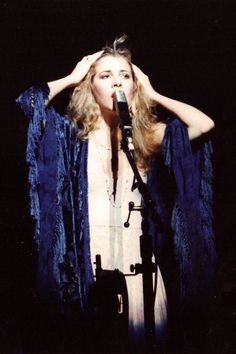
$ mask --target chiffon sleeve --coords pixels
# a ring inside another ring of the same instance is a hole
[[[28,188],[30,209],[30,213],[35,222],[35,231],[34,236],[38,249],[38,263],[37,276],[38,290],[47,298],[52,298],[57,301],[60,296],[59,287],[61,279],[60,270],[60,264],[63,262],[67,246],[73,239],[74,231],[73,178],[77,164],[78,149],[79,149],[77,128],[73,126],[70,120],[56,112],[54,108],[50,105],[46,105],[49,89],[48,84],[41,87],[33,86],[21,94],[16,100],[29,121],[28,128],[26,159],[28,166]]]
[[[44,128],[45,123],[47,119],[46,108],[46,101],[49,94],[49,88],[47,84],[41,87],[32,86],[19,95],[16,100],[16,103],[19,104],[23,112],[28,119],[28,132],[27,137],[26,160],[29,168],[28,173],[29,192],[30,208],[30,213],[36,223],[35,226],[35,239],[38,243],[39,239],[40,230],[39,203],[39,196],[38,192],[39,182],[38,163],[37,163],[39,152],[39,148]]]
[[[166,129],[162,145],[162,159],[166,172],[165,174],[166,178],[159,187],[158,196],[163,194],[163,188],[170,191],[172,195],[172,204],[163,204],[163,208],[159,212],[164,216],[164,212],[170,216],[169,223],[172,230],[174,250],[178,266],[179,281],[180,287],[180,298],[182,301],[196,301],[213,295],[214,290],[215,274],[216,256],[214,240],[212,206],[213,201],[212,182],[213,177],[211,160],[212,154],[212,146],[208,136],[201,139],[190,141],[187,128],[184,124],[177,119],[169,119]],[[164,168],[159,163],[159,170]],[[167,181],[173,181],[172,185]],[[153,182],[157,173],[154,175]],[[159,205],[161,200],[159,196]]]
[[[28,165],[28,183],[30,207],[30,213],[36,223],[35,239],[38,244],[40,240],[40,217],[41,219],[41,228],[43,227],[42,214],[50,208],[55,202],[57,195],[57,190],[62,183],[69,171],[71,158],[70,153],[71,138],[73,131],[70,120],[56,112],[53,106],[46,104],[50,90],[48,85],[44,84],[42,87],[32,86],[18,96],[16,102],[21,108],[28,120],[27,146],[26,151],[26,161]]]
[[[46,84],[43,85],[39,87],[35,86],[32,86],[19,95],[16,99],[16,101],[20,106],[25,115],[30,119],[34,119],[36,121],[37,117],[41,117],[41,119],[45,118],[46,106],[47,99],[50,91],[49,86]]]
[[[179,263],[180,271],[180,295],[181,299],[199,301],[203,298],[208,298],[213,295],[214,290],[216,255],[214,241],[212,207],[213,201],[212,180],[213,176],[212,169],[212,144],[208,137],[190,142],[187,129],[181,122],[176,119],[169,124],[167,134],[167,141],[169,141],[164,148],[165,162],[170,167],[173,172],[175,180],[177,193],[172,213],[171,225],[174,233],[175,252]]]

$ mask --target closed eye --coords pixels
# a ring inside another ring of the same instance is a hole
[[[106,79],[112,76],[112,73],[110,71],[106,71],[108,72],[101,73],[99,77],[102,79]],[[131,78],[131,74],[130,73],[125,71],[121,71],[120,74],[121,77],[126,79],[130,79]]]
[[[126,73],[124,75],[123,73],[123,77],[126,79],[129,79],[131,77],[130,74]]]
[[[101,77],[99,78],[104,79],[109,78],[111,76],[108,74],[104,74],[99,76]]]

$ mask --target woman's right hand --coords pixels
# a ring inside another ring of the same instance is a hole
[[[86,56],[79,62],[77,64],[72,73],[63,78],[54,81],[48,82],[48,85],[50,90],[48,98],[46,102],[47,105],[58,93],[59,93],[66,88],[75,86],[79,84],[86,75],[88,72],[92,64],[102,55],[103,51],[99,51],[91,55]]]
[[[78,62],[73,71],[68,76],[70,79],[72,87],[74,85],[80,84],[79,83],[81,82],[88,72],[90,68],[97,59],[102,55],[103,51],[103,50],[90,55],[86,56],[82,58],[82,60]]]

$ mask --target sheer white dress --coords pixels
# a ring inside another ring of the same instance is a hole
[[[95,254],[100,254],[102,261],[102,268],[111,270],[118,269],[125,274],[130,273],[130,264],[141,263],[140,252],[139,237],[142,233],[141,228],[141,215],[139,211],[131,212],[130,225],[127,229],[123,226],[128,216],[128,202],[133,201],[136,205],[140,205],[141,197],[138,190],[131,191],[134,175],[126,156],[122,150],[118,151],[119,164],[116,196],[115,201],[112,194],[113,188],[113,179],[111,167],[111,146],[109,129],[104,121],[100,121],[98,129],[89,134],[88,171],[88,198],[89,206],[90,244],[92,262],[95,262]],[[126,277],[128,291],[129,305],[129,331],[130,337],[141,339],[144,333],[143,328],[144,321],[143,310],[142,275],[140,275]],[[155,313],[156,337],[162,337],[165,330],[167,318],[167,303],[166,294],[160,270],[158,268],[158,281],[156,298],[155,303]],[[145,176],[142,172],[142,177],[145,182]]]

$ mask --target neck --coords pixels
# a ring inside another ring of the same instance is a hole
[[[119,125],[119,117],[118,117],[116,112],[114,111],[109,110],[104,108],[101,108],[101,113],[104,120],[108,126],[111,130],[117,130]]]
[[[110,124],[110,126],[103,116],[101,116],[97,123],[97,127],[94,129],[93,134],[94,135],[96,140],[99,144],[99,145],[107,148],[108,149],[116,148],[117,142],[119,147],[119,145],[121,140],[121,131],[118,124]]]

